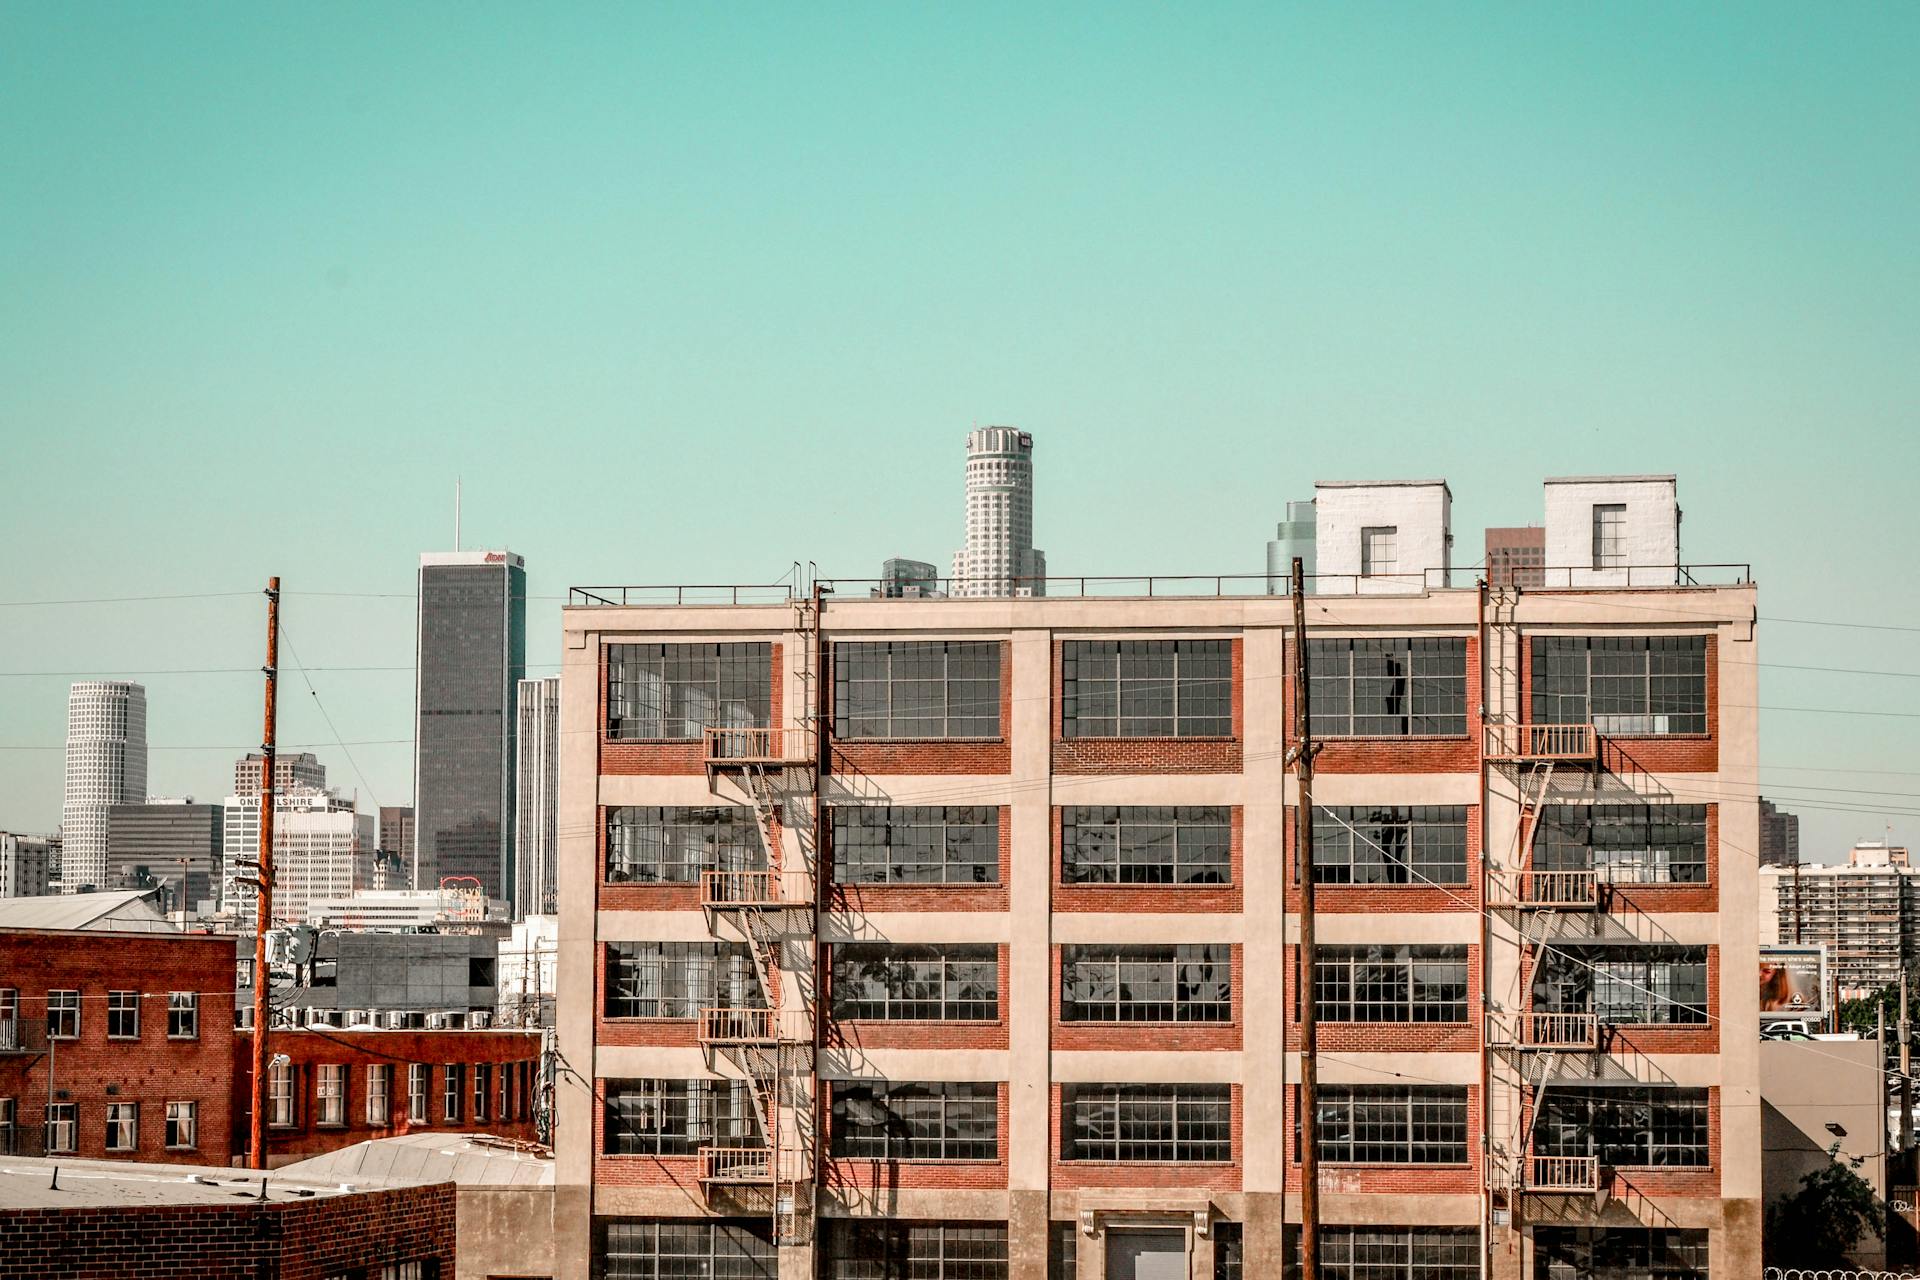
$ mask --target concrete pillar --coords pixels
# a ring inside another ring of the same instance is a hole
[[[1050,1070],[1051,1002],[1051,633],[1045,630],[1014,631],[1011,642],[1011,765],[1008,986],[1009,1070],[1009,1274],[1012,1280],[1045,1280],[1048,1237],[1051,1139]]]

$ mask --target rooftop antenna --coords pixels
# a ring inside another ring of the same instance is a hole
[[[461,478],[457,475],[454,511],[454,527],[453,550],[459,552],[461,541]]]

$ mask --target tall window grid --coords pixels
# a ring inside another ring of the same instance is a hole
[[[1329,1280],[1479,1280],[1479,1231],[1469,1227],[1325,1226],[1321,1235],[1321,1274]],[[1297,1280],[1300,1268],[1298,1227],[1287,1227],[1285,1280]]]
[[[81,1005],[79,990],[48,990],[46,999],[47,1036],[52,1039],[77,1039],[80,1033],[81,1019]]]
[[[1232,708],[1232,642],[1228,640],[1160,640],[1152,641],[1068,641],[1063,646],[1063,733],[1066,738],[1230,737],[1234,731]]]
[[[832,809],[833,871],[835,881],[848,884],[995,884],[999,882],[999,809],[991,806],[942,807],[874,806],[837,806]]]
[[[606,810],[606,878],[609,883],[699,883],[703,870],[766,870],[766,853],[751,810],[742,806],[696,807],[616,806]]]
[[[678,1280],[697,1276],[704,1280],[778,1280],[777,1251],[770,1238],[768,1219],[762,1217],[750,1220],[644,1219],[614,1220],[605,1224],[599,1246],[602,1280]]]
[[[269,1065],[268,1092],[268,1122],[271,1127],[285,1128],[294,1126],[295,1120],[294,1067],[290,1062],[276,1062]]]
[[[109,1039],[138,1039],[140,1034],[140,994],[132,991],[110,991],[108,995],[107,1012],[107,1033]]]
[[[1626,522],[1626,506],[1622,504],[1594,504],[1592,508],[1592,568],[1598,570],[1628,567],[1625,530]]]
[[[622,942],[606,944],[604,1017],[695,1019],[705,1007],[764,1008],[768,1005],[754,973],[746,945],[732,943]]]
[[[990,1083],[836,1082],[832,1087],[832,1152],[835,1157],[895,1160],[991,1160],[998,1157],[998,1085]]]
[[[1363,577],[1385,577],[1394,575],[1398,570],[1397,549],[1397,526],[1373,526],[1363,528],[1361,532],[1361,573]]]
[[[1532,986],[1533,1004],[1540,1011],[1593,1013],[1605,1025],[1705,1025],[1708,1020],[1708,968],[1706,947],[1560,947],[1544,950]]]
[[[699,739],[709,727],[761,727],[769,724],[771,697],[771,646],[764,642],[718,644],[618,644],[608,646],[608,734],[611,739],[636,741]]]
[[[169,1039],[198,1039],[199,1017],[198,992],[171,992],[168,997],[168,1012],[167,1035]]]
[[[1194,1084],[1085,1084],[1064,1086],[1062,1153],[1065,1160],[1113,1162],[1227,1162],[1233,1159],[1231,1092],[1228,1085]]]
[[[1382,637],[1359,639],[1309,639],[1312,732],[1317,736],[1348,737],[1462,736],[1466,733],[1467,687],[1465,638]]]
[[[1706,638],[1701,636],[1534,636],[1531,642],[1531,714],[1536,723],[1567,724],[1592,723],[1598,733],[1620,736],[1648,736],[1707,733]]]
[[[465,1090],[465,1065],[450,1063],[443,1066],[443,1119],[449,1123],[458,1123],[462,1118]]]
[[[602,1152],[612,1155],[693,1155],[703,1146],[757,1147],[765,1144],[753,1111],[755,1103],[749,1083],[744,1080],[678,1079],[643,1079],[606,1082]]]
[[[138,1103],[108,1103],[104,1149],[111,1152],[130,1152],[138,1150]]]
[[[1383,1023],[1465,1023],[1468,1018],[1468,958],[1465,944],[1375,944],[1320,947],[1316,953],[1314,988],[1318,1018],[1328,1022]]]
[[[1697,884],[1707,882],[1707,810],[1705,805],[1633,804],[1544,805],[1535,838],[1534,863],[1545,870],[1592,870],[1602,882],[1613,884]]]
[[[999,1014],[999,967],[997,947],[991,944],[862,944],[834,944],[831,954],[831,989],[833,1017],[843,1020],[914,1021],[997,1021]]]
[[[44,1107],[44,1149],[47,1154],[73,1154],[77,1149],[77,1103],[50,1103]]]
[[[1000,736],[1001,643],[997,641],[860,641],[833,644],[835,706],[834,735],[842,739],[994,739]]]
[[[1708,1090],[1701,1088],[1646,1087],[1594,1088],[1562,1086],[1545,1090],[1535,1134],[1536,1151],[1545,1156],[1596,1156],[1600,1163],[1615,1167],[1704,1167],[1710,1163]]]
[[[1467,882],[1467,809],[1463,806],[1371,806],[1315,808],[1313,863],[1315,884],[1464,886]]]
[[[1007,1232],[1004,1223],[873,1221],[839,1219],[828,1222],[823,1241],[822,1280],[971,1280],[1005,1280],[1009,1274]]]
[[[430,1122],[430,1065],[417,1063],[408,1065],[408,1116],[410,1124],[426,1124]]]
[[[1068,884],[1188,884],[1225,885],[1231,880],[1231,809],[1225,806],[1071,806],[1062,809],[1062,878]]]
[[[393,1070],[392,1064],[371,1064],[367,1069],[366,1121],[372,1127],[384,1127],[390,1123]]]
[[[1229,1023],[1233,1016],[1231,948],[1228,944],[1190,944],[1170,946],[1138,945],[1070,945],[1062,947],[1062,1021],[1096,1023]]]
[[[347,1123],[347,1064],[321,1063],[315,1067],[316,1123],[323,1126],[342,1127]]]
[[[1467,1092],[1465,1087],[1385,1086],[1322,1086],[1317,1098],[1316,1122],[1321,1158],[1329,1163],[1424,1165],[1467,1163]]]

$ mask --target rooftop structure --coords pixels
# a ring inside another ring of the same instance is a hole
[[[1286,517],[1277,525],[1276,538],[1267,544],[1267,570],[1269,594],[1286,594],[1289,588],[1292,560],[1297,557],[1303,561],[1303,572],[1308,581],[1307,591],[1317,590],[1317,528],[1315,502],[1308,501],[1286,503]]]
[[[306,752],[275,752],[275,790],[283,794],[297,790],[324,791],[328,788],[326,768],[313,753]],[[257,796],[261,790],[264,755],[259,752],[251,752],[236,761],[232,794],[243,796]]]
[[[1497,589],[1508,588],[1535,589],[1545,585],[1546,530],[1540,526],[1490,527],[1485,530],[1485,576],[1490,586]]]
[[[0,929],[82,930],[112,932],[160,933],[172,931],[173,927],[155,904],[155,889],[96,892],[82,895],[53,895],[0,900]]]
[[[1451,585],[1450,491],[1444,480],[1382,482],[1317,482],[1315,507],[1316,592],[1322,594],[1414,594]]]

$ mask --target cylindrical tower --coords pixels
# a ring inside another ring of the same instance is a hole
[[[70,692],[62,830],[63,836],[61,891],[69,894],[88,888],[104,888],[107,874],[109,810],[113,804],[143,802],[147,794],[147,710],[144,686],[122,681],[87,681],[73,683]]]
[[[971,431],[967,440],[965,545],[954,557],[954,596],[994,597],[1024,593],[1044,595],[1044,557],[1033,549],[1032,455],[1033,439],[1030,433],[996,425]]]

